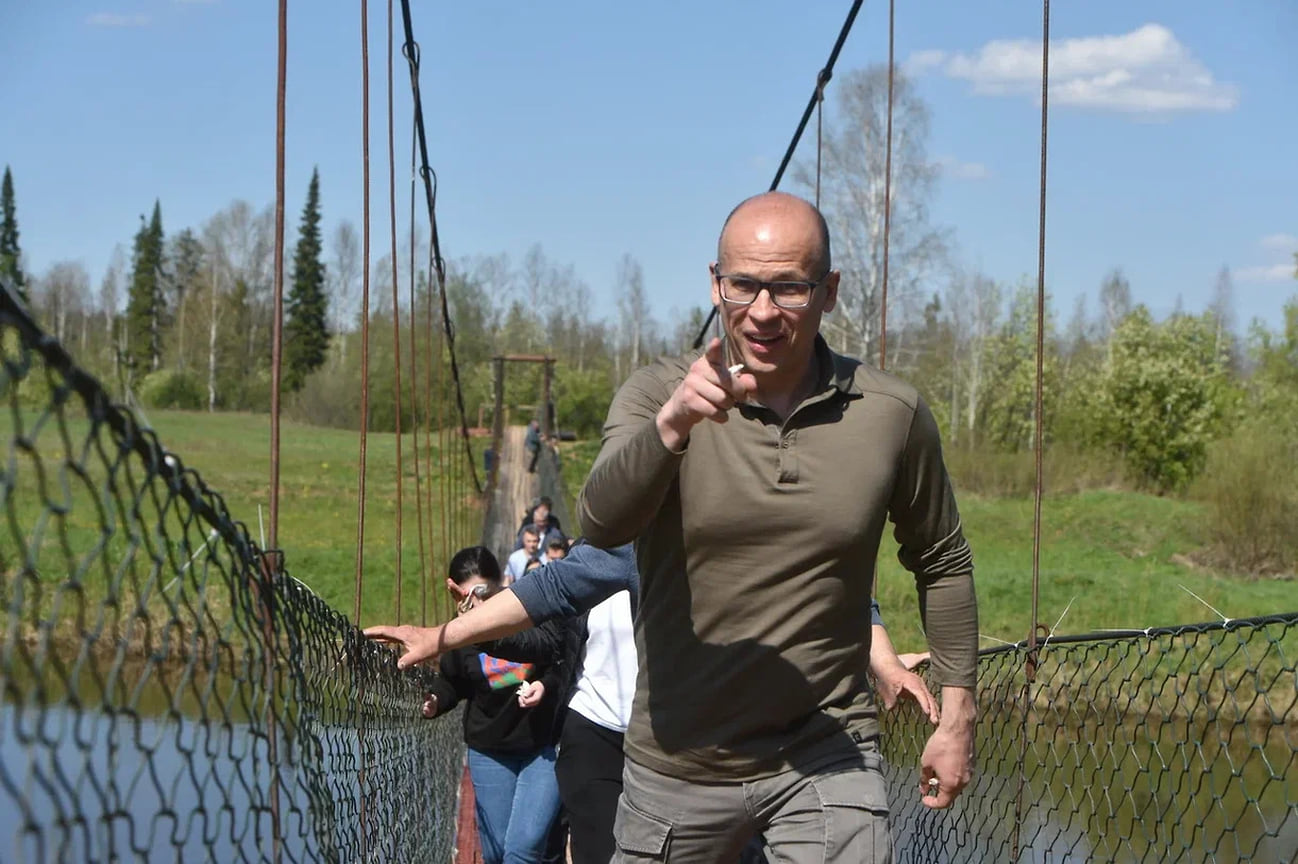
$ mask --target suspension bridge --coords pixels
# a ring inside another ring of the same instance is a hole
[[[254,534],[199,473],[80,367],[67,349],[42,329],[11,291],[0,286],[0,393],[7,435],[0,473],[0,590],[6,617],[0,662],[0,861],[448,861],[472,859],[471,820],[466,820],[459,723],[419,716],[429,670],[398,671],[393,653],[364,639],[356,627],[364,585],[365,434],[360,434],[356,600],[350,615],[328,604],[292,573],[291,540],[277,535],[278,474],[273,468],[269,535]],[[976,778],[949,811],[928,811],[911,796],[927,731],[919,717],[887,714],[883,733],[898,861],[1287,861],[1298,857],[1298,690],[1298,613],[1152,629],[1058,636],[1037,625],[1035,591],[1028,639],[980,654]],[[401,3],[430,233],[429,272],[440,301],[440,328],[426,321],[423,346],[410,345],[407,383],[424,419],[412,432],[422,572],[441,574],[453,550],[479,541],[504,551],[526,501],[540,492],[552,497],[567,525],[558,449],[546,447],[535,475],[523,469],[522,430],[494,417],[491,470],[481,474],[465,413],[435,213],[435,179],[428,161],[409,4]],[[861,3],[854,2],[772,188],[822,99],[834,62]],[[1040,280],[1044,285],[1045,107],[1043,99]],[[279,196],[282,203],[283,56],[281,52]],[[275,387],[272,442],[278,448],[278,391]]]

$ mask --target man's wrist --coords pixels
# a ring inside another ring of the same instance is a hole
[[[946,685],[942,687],[942,702],[939,728],[945,728],[950,731],[965,734],[971,734],[975,725],[977,717],[976,699],[972,688]]]

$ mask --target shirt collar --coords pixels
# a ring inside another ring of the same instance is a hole
[[[816,392],[823,393],[831,388],[835,389],[847,395],[861,395],[861,391],[856,381],[856,370],[861,365],[860,361],[835,353],[828,345],[822,335],[817,334],[815,338],[814,352],[818,368],[819,375]]]

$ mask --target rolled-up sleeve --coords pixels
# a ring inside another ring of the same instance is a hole
[[[644,530],[657,512],[678,471],[682,454],[669,451],[660,438],[655,421],[658,412],[675,387],[669,363],[661,361],[637,371],[622,385],[611,404],[604,429],[602,447],[577,499],[578,515],[584,537],[595,546],[610,548],[632,542]]]
[[[580,615],[622,590],[631,590],[634,596],[638,591],[633,550],[630,544],[606,550],[587,544],[575,545],[566,558],[554,561],[531,571],[510,587],[534,624],[538,624],[555,619]]]
[[[977,673],[978,620],[971,549],[965,538],[951,483],[943,461],[938,428],[929,408],[920,399],[915,409],[890,506],[901,563],[915,576],[922,618],[930,649],[934,683],[939,685],[974,687]]]

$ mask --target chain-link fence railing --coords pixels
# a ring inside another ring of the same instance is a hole
[[[459,722],[426,722],[420,717],[421,681],[395,669],[394,654],[363,639],[353,625],[256,547],[217,494],[106,395],[0,286],[0,423],[6,443],[0,470],[0,591],[5,617],[0,657],[0,845],[2,861],[449,861],[453,853],[456,800],[463,751]]]
[[[1230,622],[1050,639],[1038,648],[1027,703],[1024,697],[1031,657],[1024,644],[981,653],[978,686],[979,715],[975,779],[949,811],[930,811],[917,801],[918,764],[930,730],[911,711],[885,716],[883,738],[894,805],[893,826],[898,862],[951,862],[1016,861],[1045,862],[1286,862],[1298,860],[1298,692],[1294,686],[1298,655],[1298,613]]]

